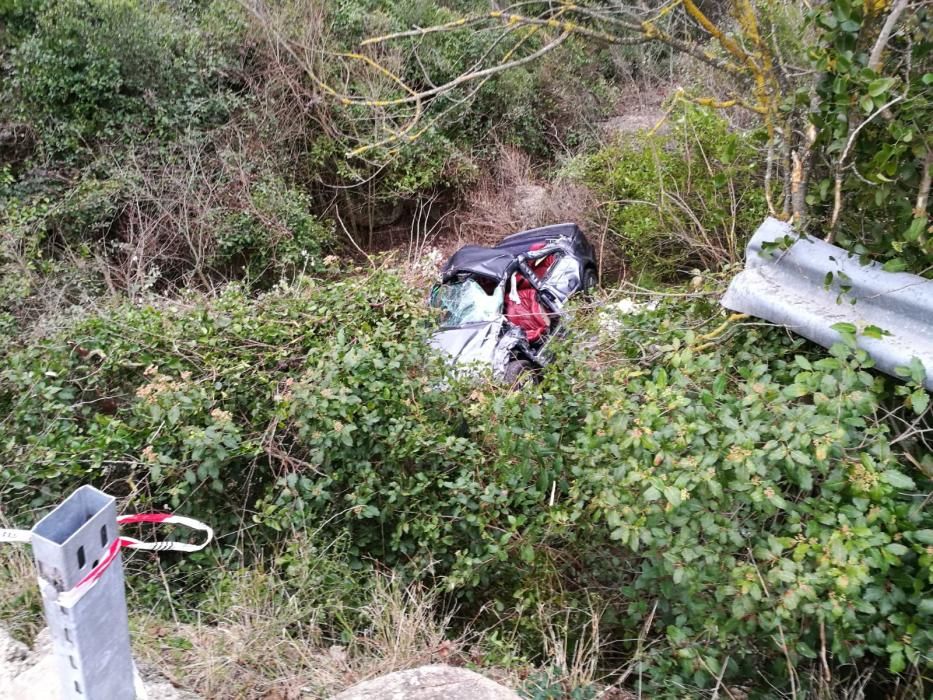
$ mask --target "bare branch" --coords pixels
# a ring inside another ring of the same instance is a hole
[[[881,72],[882,64],[883,60],[882,55],[888,43],[896,25],[899,20],[901,15],[909,3],[909,0],[896,0],[889,13],[869,56],[868,67],[877,73]]]
[[[919,218],[928,217],[927,210],[929,197],[933,175],[930,168],[933,168],[933,149],[928,148],[926,154],[923,166],[914,215]]]
[[[364,40],[361,45],[370,45],[398,39],[416,37],[443,31],[450,31],[485,20],[497,20],[513,25],[539,25],[566,32],[595,39],[612,44],[623,44],[641,43],[649,38],[642,36],[631,38],[625,38],[605,32],[588,28],[578,23],[553,17],[549,18],[537,18],[519,14],[501,11],[492,11],[483,16],[475,16],[462,21],[458,20],[437,26],[400,32]],[[577,7],[567,7],[566,9],[577,11]]]
[[[505,71],[531,62],[550,52],[564,42],[570,35],[570,31],[565,31],[556,39],[550,42],[537,51],[520,58],[483,69],[461,75],[450,81],[434,88],[425,91],[414,93],[408,97],[381,101],[376,106],[386,106],[397,105],[415,102],[446,93],[467,82]],[[372,100],[363,100],[359,101],[353,100],[360,104],[371,104]]]
[[[833,242],[837,225],[842,208],[842,185],[846,161],[860,131],[872,121],[892,106],[904,99],[905,95],[899,95],[876,110],[856,127],[850,134],[836,164],[836,168],[834,187],[834,202],[829,229],[825,241],[829,243]]]

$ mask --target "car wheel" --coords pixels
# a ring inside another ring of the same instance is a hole
[[[596,270],[590,267],[587,267],[584,272],[581,288],[584,295],[591,295],[596,289],[598,285],[598,278]]]
[[[520,359],[515,359],[506,364],[503,374],[503,381],[511,390],[521,390],[533,382],[532,367],[531,363],[526,360]]]

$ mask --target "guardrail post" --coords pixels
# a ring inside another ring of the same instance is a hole
[[[133,664],[131,653],[122,564],[119,552],[94,586],[69,607],[59,599],[61,593],[72,590],[107,554],[111,545],[118,536],[115,499],[90,486],[82,486],[33,528],[31,541],[37,566],[44,610],[57,658],[63,699],[100,700],[131,700],[135,699]]]

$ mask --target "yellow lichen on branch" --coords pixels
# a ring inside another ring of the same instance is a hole
[[[506,9],[497,9],[428,27],[422,27],[368,38],[360,43],[365,47],[403,39],[417,39],[437,33],[459,31],[469,27],[477,31],[489,25],[503,24],[509,32],[518,27],[528,27],[523,36],[509,48],[498,62],[485,68],[477,66],[446,83],[420,91],[413,90],[404,80],[375,59],[360,53],[338,54],[343,58],[362,63],[403,90],[403,95],[378,99],[344,95],[314,76],[315,81],[323,91],[345,105],[357,105],[383,109],[415,104],[415,115],[407,115],[406,124],[377,143],[364,145],[351,151],[349,155],[359,155],[375,147],[393,142],[414,140],[429,127],[415,128],[423,115],[422,104],[467,82],[483,83],[495,74],[533,60],[554,48],[568,37],[577,36],[611,44],[628,44],[657,41],[689,54],[750,84],[750,95],[744,99],[736,91],[724,98],[713,96],[690,97],[679,91],[675,99],[717,109],[740,107],[761,115],[769,138],[769,168],[765,178],[769,182],[778,129],[776,125],[780,101],[780,89],[770,51],[760,32],[752,0],[731,0],[732,14],[738,29],[736,34],[729,33],[705,14],[694,0],[672,0],[655,11],[651,18],[641,21],[615,16],[603,9],[564,1],[541,16],[530,16]],[[659,21],[679,7],[703,29],[723,51],[719,53],[675,37],[659,26]],[[542,29],[561,33],[558,38],[520,58],[514,58],[521,47]],[[774,208],[768,191],[768,207],[774,214]]]
[[[495,10],[482,15],[475,15],[468,18],[430,27],[399,32],[366,39],[360,44],[365,46],[406,38],[419,37],[434,33],[454,30],[486,20],[498,20],[510,25],[540,25],[570,33],[595,39],[609,43],[630,43],[626,39],[603,31],[591,29],[578,23],[567,20],[560,20],[555,17],[545,18],[538,18],[510,12]],[[560,8],[558,14],[578,8],[572,4],[567,4]]]
[[[707,349],[715,344],[715,340],[720,336],[734,323],[749,318],[748,314],[740,313],[733,313],[726,320],[713,330],[697,337],[698,344],[691,346],[690,350],[696,353]]]
[[[741,62],[747,63],[751,58],[734,40],[730,38],[703,13],[692,0],[683,0],[683,4],[688,14],[695,19],[706,32],[716,39],[719,44],[728,52]]]

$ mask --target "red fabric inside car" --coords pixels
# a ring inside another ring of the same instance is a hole
[[[507,319],[513,324],[523,329],[529,342],[536,342],[550,327],[550,319],[538,300],[537,292],[528,280],[520,273],[516,273],[512,283],[514,287],[506,297],[505,312]],[[554,260],[554,255],[550,255],[537,261],[528,261],[538,279],[543,279]],[[545,243],[538,243],[530,247],[530,251],[539,250],[544,247]]]

